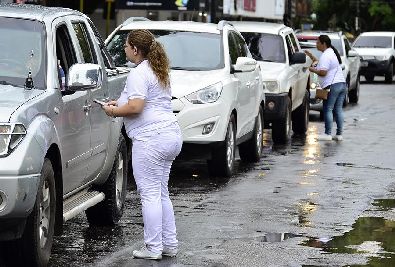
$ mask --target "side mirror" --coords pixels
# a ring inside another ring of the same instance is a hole
[[[290,58],[290,65],[297,64],[301,64],[306,63],[306,54],[303,52],[297,52],[293,54]]]
[[[88,64],[79,64],[79,63],[71,66],[68,73],[67,82],[67,91],[81,91],[98,88],[102,85],[102,81],[103,79],[102,74],[102,70],[100,66],[96,64],[86,63]]]
[[[349,50],[348,55],[348,57],[357,57],[359,55],[358,52],[357,52],[354,50]]]
[[[255,70],[257,64],[256,60],[253,59],[248,57],[238,57],[235,65],[233,66],[234,72],[250,72]]]

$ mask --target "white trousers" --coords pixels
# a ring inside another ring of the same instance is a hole
[[[162,129],[155,131],[133,138],[132,157],[133,172],[139,194],[141,199],[143,220],[144,224],[144,241],[148,249],[155,253],[159,253],[163,250],[163,246],[171,248],[176,248],[178,244],[176,236],[176,227],[173,206],[169,197],[168,185],[169,175],[172,163],[176,157],[180,152],[182,145],[182,138],[180,129],[177,123],[168,128]]]

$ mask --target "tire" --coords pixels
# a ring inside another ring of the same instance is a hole
[[[309,93],[307,90],[304,97],[303,102],[292,114],[292,126],[293,132],[300,135],[304,135],[307,131],[308,130],[309,118]]]
[[[366,81],[370,83],[374,81],[374,75],[368,74],[369,75],[365,75],[365,77]]]
[[[229,177],[233,174],[234,170],[235,154],[236,145],[235,120],[234,115],[231,115],[228,125],[226,134],[225,139],[220,145],[213,148],[211,154],[212,152],[212,158],[208,162],[208,166],[209,174],[213,176],[225,177]]]
[[[285,102],[286,103],[285,112],[285,116],[279,120],[275,121],[272,122],[272,139],[275,144],[284,144],[290,139],[292,123],[291,116],[291,105],[289,96]]]
[[[349,102],[352,103],[358,103],[359,99],[360,87],[360,77],[358,74],[356,84],[354,89],[349,92]]]
[[[389,67],[386,73],[385,74],[385,83],[390,84],[392,84],[394,72],[394,67],[392,62],[389,66]]]
[[[349,101],[350,85],[350,78],[348,75],[346,82],[347,87],[347,91],[345,95],[345,97],[343,103],[343,107],[347,107],[348,103],[349,105]]]
[[[44,161],[42,169],[35,203],[32,211],[27,219],[24,231],[21,238],[16,240],[6,242],[2,244],[2,255],[7,265],[14,266],[47,266],[51,253],[53,241],[56,209],[56,198],[55,181],[53,168],[50,160],[46,158]]]
[[[261,107],[259,107],[259,109],[255,122],[253,133],[253,135],[251,139],[239,145],[239,154],[242,161],[249,162],[259,162],[262,153],[263,147],[263,128],[264,122],[263,115],[263,111]]]
[[[127,155],[127,148],[125,140],[121,133],[117,152],[110,175],[105,183],[96,189],[104,193],[106,197],[103,201],[85,211],[88,221],[90,225],[98,225],[102,226],[109,225],[115,225],[119,221],[123,214],[124,205],[126,196],[127,175],[128,171],[127,168],[128,164]]]

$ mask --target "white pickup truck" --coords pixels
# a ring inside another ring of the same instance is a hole
[[[260,65],[263,80],[265,96],[266,97],[264,118],[265,122],[265,128],[272,127],[272,139],[274,143],[283,143],[287,142],[291,134],[291,128],[295,134],[305,134],[308,128],[309,116],[309,72],[308,67],[311,63],[310,59],[306,63],[306,56],[301,49],[293,29],[282,24],[262,22],[236,22],[231,22],[241,33],[245,39],[254,58]]]
[[[90,224],[115,224],[122,215],[126,191],[128,152],[128,139],[122,135],[122,119],[108,117],[94,99],[105,101],[119,96],[127,75],[113,66],[102,40],[89,19],[82,13],[68,9],[24,5],[0,4],[0,247],[0,265],[5,264],[13,266],[45,266],[49,261],[54,235],[62,233],[63,223],[85,210]]]

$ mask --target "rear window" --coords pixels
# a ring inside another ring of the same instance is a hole
[[[391,48],[392,46],[392,38],[389,36],[361,36],[354,42],[353,47],[360,48]]]
[[[260,61],[284,63],[286,62],[284,44],[283,40],[281,36],[271,34],[261,33],[242,32],[242,34],[254,59]]]

